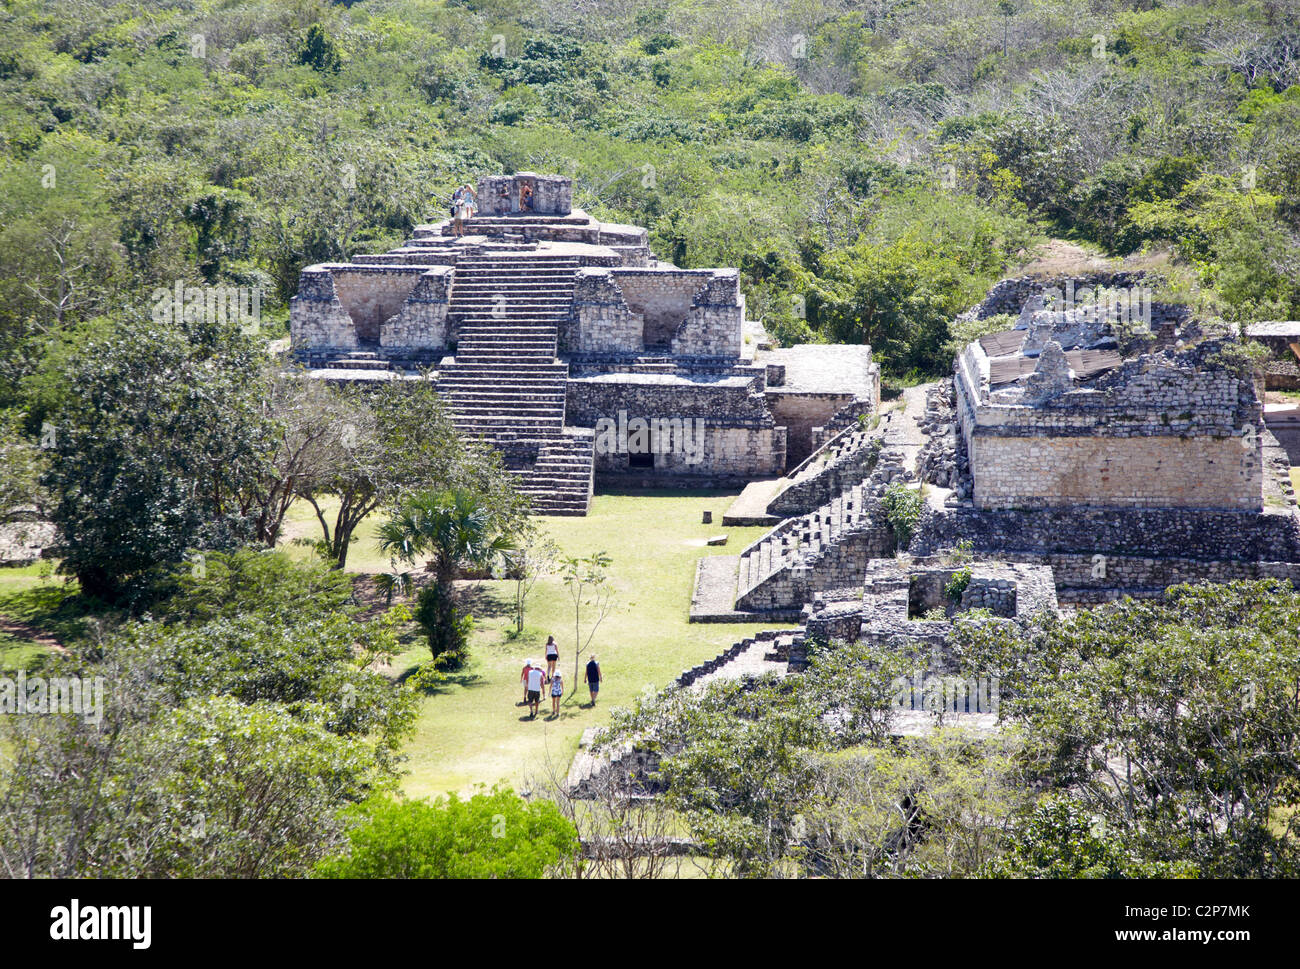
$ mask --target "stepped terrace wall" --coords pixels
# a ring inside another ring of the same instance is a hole
[[[947,507],[941,512],[928,508],[909,551],[923,555],[970,539],[976,551],[1125,555],[1143,558],[1182,558],[1209,561],[1300,561],[1300,519],[1295,508],[1271,508],[1259,513],[1183,508],[1139,508],[1119,510],[1092,507],[986,510],[968,507]]]

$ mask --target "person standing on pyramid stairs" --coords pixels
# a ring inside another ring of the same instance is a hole
[[[464,187],[458,187],[453,194],[450,204],[450,210],[453,220],[453,237],[459,237],[463,236],[463,204]]]

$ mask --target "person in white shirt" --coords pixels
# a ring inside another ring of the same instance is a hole
[[[538,712],[545,675],[544,670],[537,666],[533,666],[529,671],[527,681],[527,696],[530,713],[530,718],[535,718]]]

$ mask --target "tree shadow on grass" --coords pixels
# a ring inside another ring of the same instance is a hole
[[[449,691],[451,687],[458,686],[464,688],[468,688],[486,683],[486,678],[476,672],[468,670],[458,670],[450,672],[443,672],[440,680],[426,684],[419,689],[420,694],[427,696],[435,696]],[[403,685],[425,667],[422,663],[405,670],[396,677],[396,682]]]
[[[457,588],[457,603],[460,609],[478,618],[512,618],[514,614],[514,597],[476,582]]]
[[[60,645],[66,646],[88,637],[93,619],[111,622],[126,618],[126,613],[95,599],[82,596],[75,585],[61,582],[36,586],[0,595],[0,614],[48,637]]]

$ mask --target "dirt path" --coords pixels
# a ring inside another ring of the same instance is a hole
[[[42,646],[65,655],[69,654],[67,648],[53,636],[35,628],[26,623],[0,615],[0,631],[20,639],[26,640],[34,644]]]

